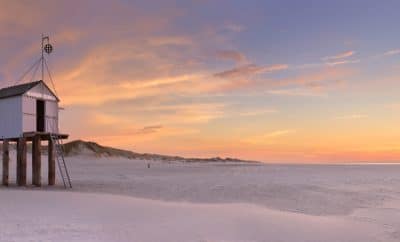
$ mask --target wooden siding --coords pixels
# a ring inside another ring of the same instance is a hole
[[[36,131],[36,98],[24,95],[23,98],[23,132],[32,132]],[[46,100],[45,103],[45,131],[48,132],[58,133],[58,102],[49,100]]]
[[[22,129],[22,97],[20,96],[13,97],[0,100],[0,138],[10,138],[17,137],[21,136],[23,132]]]

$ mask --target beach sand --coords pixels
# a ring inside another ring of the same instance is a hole
[[[147,161],[113,158],[94,158],[87,155],[68,158],[74,189],[65,191],[58,181],[57,187],[19,188],[13,185],[8,188],[0,188],[0,241],[305,241],[357,241],[400,241],[400,165],[284,165],[221,163],[187,163],[151,161],[151,168],[147,168]],[[15,184],[15,158],[10,167],[11,182]],[[46,183],[46,162],[43,163],[43,183]]]

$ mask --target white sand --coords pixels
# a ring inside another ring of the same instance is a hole
[[[74,187],[72,191],[66,192],[59,186],[52,188],[0,188],[0,241],[328,241],[400,241],[400,165],[361,165],[321,166],[194,164],[167,164],[153,161],[150,170],[144,162],[119,159],[93,159],[86,157],[76,157],[69,160]],[[11,181],[15,181],[13,161]],[[46,168],[42,170],[45,178]]]

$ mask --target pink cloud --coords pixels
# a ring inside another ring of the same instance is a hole
[[[335,60],[347,58],[353,56],[355,53],[355,51],[345,51],[347,52],[343,52],[336,55],[323,57],[322,60],[328,61],[329,60]]]

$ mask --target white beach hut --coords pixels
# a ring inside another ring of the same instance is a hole
[[[17,82],[22,81],[27,74],[33,71],[32,81],[40,65],[41,67],[41,80],[8,87],[0,89],[0,141],[2,141],[2,184],[8,186],[9,182],[10,142],[16,142],[16,163],[17,184],[24,187],[27,183],[27,143],[31,141],[32,167],[32,184],[36,186],[41,186],[41,162],[42,142],[47,140],[48,174],[48,185],[55,185],[55,180],[56,160],[65,189],[72,186],[71,181],[64,157],[62,140],[68,138],[68,134],[61,134],[59,131],[59,97],[44,83],[45,66],[50,80],[54,88],[54,83],[51,76],[44,53],[50,54],[53,50],[52,46],[49,42],[49,36],[42,36],[42,42],[41,47],[42,55]]]
[[[37,82],[32,82],[0,89],[0,138],[5,139],[20,137],[27,133],[41,132],[46,133],[59,133],[58,124],[58,116],[59,109],[58,105],[59,99],[43,81],[35,81]]]

